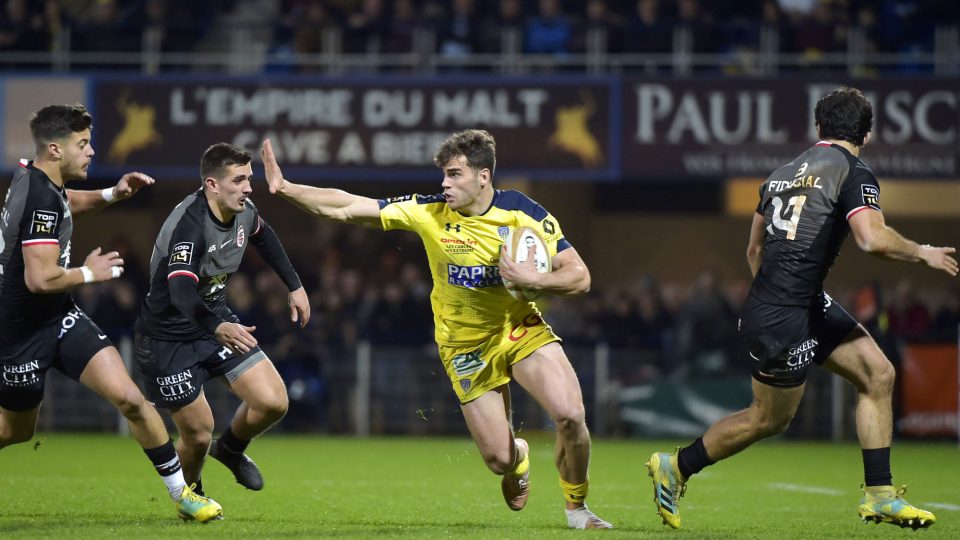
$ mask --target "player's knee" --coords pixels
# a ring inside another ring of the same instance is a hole
[[[285,394],[276,396],[261,403],[259,407],[260,411],[272,420],[275,421],[279,420],[285,416],[289,406],[289,400]]]
[[[32,438],[35,433],[35,429],[31,427],[17,429],[6,426],[0,426],[0,448],[11,445],[28,442]]]
[[[755,425],[756,432],[762,437],[771,437],[782,433],[786,431],[791,423],[792,417],[790,416],[763,416]]]
[[[123,416],[129,420],[137,420],[143,416],[143,410],[146,405],[145,399],[140,391],[135,387],[131,387],[125,389],[117,395],[112,397],[111,401]]]
[[[181,432],[180,437],[183,445],[193,451],[200,451],[205,452],[209,447],[212,441],[212,430],[200,429],[190,430]]]
[[[555,412],[554,419],[558,432],[562,433],[573,433],[578,432],[585,423],[585,412],[582,404],[577,404]]]
[[[892,394],[894,386],[896,375],[895,369],[889,361],[885,361],[879,364],[872,370],[870,378],[871,393]]]

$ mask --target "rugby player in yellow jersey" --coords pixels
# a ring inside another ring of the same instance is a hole
[[[545,408],[557,426],[556,459],[569,528],[613,528],[587,508],[588,468],[591,444],[578,380],[553,330],[544,322],[534,302],[515,300],[506,291],[501,276],[519,287],[568,296],[589,291],[590,274],[583,260],[563,236],[557,220],[538,204],[517,191],[496,190],[492,183],[495,167],[495,140],[487,131],[466,129],[447,138],[435,153],[434,162],[443,172],[442,193],[428,196],[413,195],[377,200],[341,191],[294,184],[284,179],[269,140],[264,141],[262,152],[268,189],[313,214],[338,221],[417,232],[424,243],[433,280],[431,299],[440,357],[458,397],[469,429],[488,468],[501,477],[503,495],[510,509],[521,510],[529,497],[529,447],[524,439],[515,438],[511,424],[509,382],[513,378]],[[532,255],[524,265],[512,261],[503,251],[503,239],[511,227],[531,226],[543,236],[551,256],[553,272],[542,274],[535,269]]]

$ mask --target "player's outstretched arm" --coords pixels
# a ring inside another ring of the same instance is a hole
[[[857,213],[850,217],[849,224],[859,247],[866,252],[889,259],[913,262],[923,262],[931,268],[941,270],[952,276],[956,276],[958,272],[958,261],[952,256],[957,250],[952,247],[937,247],[926,245],[920,245],[913,241],[905,238],[896,231],[885,224],[885,220],[881,212],[869,209]]]
[[[83,267],[68,269],[58,266],[59,254],[59,247],[55,245],[39,244],[24,247],[23,252],[25,269],[24,274],[25,283],[29,291],[36,294],[50,294],[62,292],[82,283],[105,281],[119,277],[123,270],[123,261],[116,250],[102,255],[99,247],[92,251],[86,259]]]
[[[352,194],[338,189],[320,188],[290,182],[285,179],[275,157],[270,140],[266,138],[261,151],[265,172],[265,176],[271,193],[279,195],[311,214],[343,222],[364,224],[371,226],[380,226],[379,203],[373,199]]]
[[[67,190],[71,213],[76,215],[102,208],[109,204],[130,198],[143,188],[156,182],[153,178],[143,173],[137,172],[132,172],[124,175],[115,186],[101,190]]]
[[[513,283],[515,287],[539,290],[553,294],[562,295],[574,295],[588,292],[591,285],[591,278],[587,266],[574,248],[570,247],[558,253],[551,260],[552,271],[545,273],[538,272],[535,266],[535,248],[531,246],[526,261],[519,263],[510,258],[506,251],[506,247],[502,245],[499,265],[501,276]]]

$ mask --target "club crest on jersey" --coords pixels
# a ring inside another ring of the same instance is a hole
[[[497,232],[501,239],[506,239],[509,234],[510,230],[510,228],[506,226],[499,226]]]
[[[242,224],[238,228],[236,238],[236,245],[239,247],[243,247],[245,240],[245,230]]]
[[[863,204],[879,210],[879,189],[875,186],[867,184],[862,184],[861,187]]]
[[[194,245],[192,242],[181,242],[174,245],[171,251],[171,254],[168,265],[180,264],[189,265],[191,264]]]
[[[54,231],[59,217],[57,213],[55,212],[44,210],[33,210],[32,232],[35,234],[52,234]]]

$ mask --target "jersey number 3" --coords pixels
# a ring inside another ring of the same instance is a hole
[[[768,226],[768,234],[774,234],[773,227],[785,231],[787,240],[795,240],[799,221],[803,206],[806,200],[806,195],[793,196],[789,199],[785,209],[781,197],[773,197],[771,201],[773,205],[772,224]],[[786,218],[787,213],[791,213],[790,219]]]

